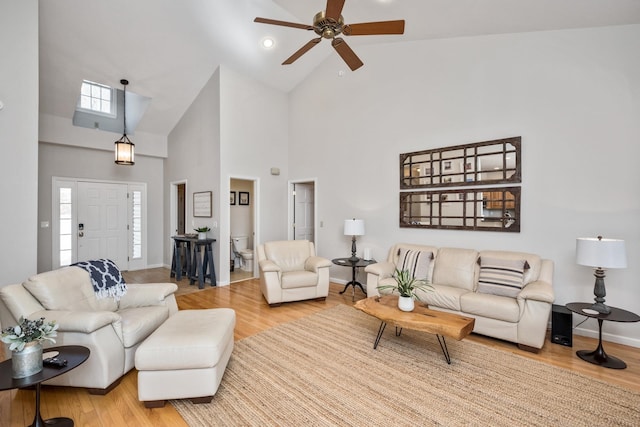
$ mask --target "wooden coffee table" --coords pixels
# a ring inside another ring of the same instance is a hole
[[[472,332],[476,319],[445,312],[428,309],[423,303],[417,303],[413,312],[403,312],[397,308],[398,296],[387,295],[380,297],[372,297],[357,301],[353,307],[379,319],[381,323],[373,348],[377,348],[387,323],[393,323],[396,327],[396,336],[400,336],[402,328],[430,333],[436,335],[446,360],[449,365],[451,360],[444,336],[458,340],[462,340]]]

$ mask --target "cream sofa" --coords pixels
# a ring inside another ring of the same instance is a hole
[[[49,380],[44,384],[88,388],[91,394],[105,394],[118,384],[122,376],[134,367],[134,354],[139,345],[166,320],[178,310],[174,294],[178,287],[174,283],[128,284],[128,292],[117,302],[112,298],[96,299],[88,272],[78,267],[66,267],[35,275],[21,284],[8,285],[0,288],[0,321],[3,326],[16,324],[21,316],[32,318],[44,317],[48,320],[55,320],[59,327],[55,345],[81,345],[90,348],[90,357],[86,362],[68,373]]]
[[[370,265],[365,268],[367,275],[367,293],[369,297],[379,295],[378,286],[396,283],[393,277],[395,268],[420,270],[419,278],[426,278],[433,287],[433,292],[418,292],[420,299],[428,304],[430,308],[459,314],[476,318],[474,332],[516,343],[525,350],[537,352],[544,344],[554,293],[552,286],[553,272],[553,262],[534,254],[508,251],[479,251],[471,249],[445,248],[411,244],[397,244],[390,249],[387,261]]]
[[[258,246],[258,257],[260,273],[260,288],[268,304],[276,305],[286,302],[313,299],[327,298],[329,290],[329,269],[332,264],[329,260],[315,255],[315,248],[313,243],[307,240],[296,240],[292,241],[277,241],[267,242]]]

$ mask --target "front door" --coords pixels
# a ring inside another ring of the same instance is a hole
[[[78,261],[83,261],[101,258],[111,259],[122,270],[128,270],[128,236],[127,213],[127,184],[121,184],[90,182],[78,182],[78,220],[77,235]]]

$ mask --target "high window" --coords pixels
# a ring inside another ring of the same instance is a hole
[[[84,80],[82,84],[79,105],[78,107],[81,109],[113,116],[115,116],[115,103],[113,102],[113,88],[108,86]]]

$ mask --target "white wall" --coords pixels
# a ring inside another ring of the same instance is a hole
[[[190,234],[194,228],[205,226],[210,227],[209,237],[219,240],[220,202],[220,101],[220,74],[218,69],[205,85],[168,137],[168,157],[165,162],[165,198],[164,255],[165,265],[171,265],[172,245],[170,237],[174,234],[170,227],[170,182],[187,180],[186,193],[187,214],[185,220],[185,231]],[[212,218],[193,217],[193,192],[212,191]],[[220,251],[214,247],[215,265],[220,266]],[[225,199],[228,205],[228,192],[225,192]],[[217,271],[219,277],[219,267]]]
[[[188,205],[187,226],[194,220],[197,226],[206,225],[212,227],[211,237],[216,238],[215,259],[219,286],[229,284],[229,268],[219,268],[230,264],[230,221],[229,194],[231,177],[255,180],[257,189],[252,196],[252,203],[257,203],[257,215],[259,219],[255,232],[261,234],[262,241],[286,238],[286,178],[282,176],[276,177],[270,175],[270,167],[277,166],[286,173],[288,132],[287,119],[287,97],[284,93],[247,78],[226,67],[221,67],[216,71],[168,137],[168,158],[165,163],[165,206],[168,219],[170,182],[187,180],[187,201],[191,200],[193,191],[213,191],[213,219],[192,218],[192,206]],[[165,252],[165,262],[169,266],[171,257],[171,245],[166,241]],[[167,219],[165,226],[167,240],[171,233]]]
[[[600,235],[626,239],[629,263],[628,269],[607,271],[607,303],[640,314],[640,289],[636,283],[640,272],[640,199],[638,195],[640,171],[636,164],[640,153],[640,25],[453,39],[356,47],[365,65],[356,72],[347,71],[342,78],[337,72],[346,68],[337,55],[333,55],[290,95],[290,178],[318,176],[318,221],[324,223],[318,234],[320,255],[330,258],[349,255],[349,239],[341,234],[344,218],[365,218],[367,235],[358,239],[358,248],[371,247],[374,258],[385,259],[390,245],[402,241],[484,249],[496,248],[534,252],[555,261],[556,303],[593,300],[593,270],[575,264],[575,238]],[[509,137],[523,136],[522,231],[518,233],[400,229],[398,225],[399,153]],[[640,347],[640,324],[605,323],[606,338]],[[333,267],[331,276],[345,279],[348,272]],[[592,319],[582,326],[593,333],[598,327]]]
[[[34,245],[37,240],[38,110],[39,85],[38,60],[38,2],[34,0],[8,0],[0,4],[0,80],[0,101],[5,105],[0,111],[0,143],[3,152],[0,170],[0,194],[2,201],[0,212],[0,232],[4,242],[0,247],[0,286],[23,281],[27,277],[37,272],[37,254]]]
[[[43,142],[56,143],[75,146],[83,148],[90,148],[107,151],[113,153],[114,147],[114,142],[119,139],[122,135],[117,133],[74,126],[71,119],[59,117],[47,114],[40,114],[39,119],[39,140]],[[162,157],[167,157],[167,138],[161,135],[147,133],[145,132],[137,132],[133,133],[126,133],[135,145],[135,156],[142,155]]]
[[[115,165],[113,151],[107,151],[45,143],[39,143],[39,156],[40,160],[38,178],[39,189],[38,204],[38,222],[47,221],[51,224],[52,216],[52,180],[53,176],[62,177],[81,178],[106,181],[147,183],[147,265],[153,267],[163,266],[162,236],[163,226],[163,159],[154,157],[136,155],[134,166]],[[52,270],[52,227],[38,229],[38,272]]]

